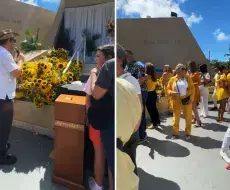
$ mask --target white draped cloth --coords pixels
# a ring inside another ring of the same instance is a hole
[[[83,30],[86,29],[92,34],[100,34],[101,38],[97,40],[97,46],[103,45],[109,43],[110,41],[106,31],[106,24],[107,22],[111,17],[114,18],[114,2],[110,2],[112,3],[107,3],[90,6],[81,7],[73,8],[66,8],[64,14],[65,28],[70,30],[70,38],[75,40],[75,46],[74,50],[76,51],[80,44],[82,43],[82,49],[84,46],[82,34]],[[80,56],[81,60],[83,58],[83,54],[81,52]],[[77,58],[77,54],[76,53],[75,58]]]

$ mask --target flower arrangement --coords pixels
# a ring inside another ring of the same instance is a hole
[[[165,95],[165,91],[163,87],[162,81],[162,77],[158,79],[157,78],[157,82],[156,91],[159,96],[164,97]]]
[[[114,34],[115,26],[115,22],[113,18],[111,18],[111,19],[107,21],[106,26],[106,30],[109,35],[113,36]]]
[[[66,67],[68,63],[68,57],[69,51],[62,49],[51,49],[48,55],[44,57],[37,61],[27,62],[23,63],[22,67],[22,71],[20,79],[18,81],[18,86],[16,96],[17,99],[21,99],[32,102],[36,105],[37,108],[41,108],[45,105],[52,105],[57,97],[57,88],[65,84],[69,84],[75,80],[79,80],[79,79],[83,65],[83,62],[74,60],[70,66],[67,72],[63,74],[63,72]]]

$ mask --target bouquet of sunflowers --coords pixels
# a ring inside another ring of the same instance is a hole
[[[115,22],[113,18],[111,18],[111,19],[107,21],[106,28],[107,33],[110,35],[114,35],[115,26]]]
[[[16,96],[17,99],[23,99],[27,101],[33,102],[37,108],[41,108],[45,105],[52,105],[57,97],[57,88],[65,84],[69,84],[75,80],[79,80],[79,79],[83,65],[83,62],[74,60],[66,73],[63,74],[63,71],[66,67],[68,63],[68,59],[69,51],[62,49],[54,50],[56,49],[51,49],[48,55],[37,61],[27,62],[23,63],[22,67],[22,71],[20,79],[18,81],[18,86]]]
[[[159,96],[164,97],[165,95],[165,91],[163,87],[162,81],[162,77],[158,79],[157,78],[157,82],[156,91]]]

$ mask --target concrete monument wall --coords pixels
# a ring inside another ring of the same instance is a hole
[[[183,18],[148,18],[144,19],[117,19],[117,41],[127,49],[130,49],[135,55],[136,59],[151,62],[157,66],[163,67],[166,63],[174,69],[177,63],[186,63],[191,60],[195,61],[198,64],[209,63],[202,51],[197,42],[193,36],[189,28],[186,24]]]
[[[36,32],[38,28],[40,29],[39,36],[45,47],[47,48],[48,44],[46,40],[47,38],[48,33],[50,33],[56,14],[53,12],[37,7],[24,3],[18,2],[14,0],[3,0],[2,2],[1,0],[0,13],[0,30],[5,29],[11,29],[21,35],[17,38],[17,43],[19,47],[20,41],[24,40],[24,32],[29,28],[32,32]]]

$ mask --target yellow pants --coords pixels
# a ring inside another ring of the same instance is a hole
[[[186,105],[182,105],[180,98],[176,98],[178,99],[172,100],[173,118],[173,133],[174,135],[178,135],[179,130],[179,126],[181,114],[181,111],[183,111],[184,119],[185,117],[186,126],[185,131],[186,135],[190,135],[191,134],[192,122],[192,104]]]

